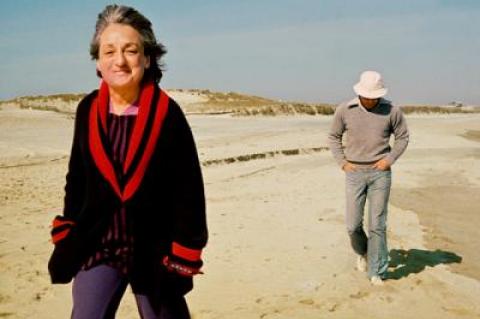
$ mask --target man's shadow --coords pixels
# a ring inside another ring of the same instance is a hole
[[[387,279],[392,279],[397,280],[407,276],[413,273],[418,273],[424,270],[426,266],[433,267],[440,264],[461,263],[462,257],[454,253],[440,250],[431,251],[415,249],[406,250],[400,249],[392,249],[389,254],[390,258],[389,267],[390,268],[387,274]]]

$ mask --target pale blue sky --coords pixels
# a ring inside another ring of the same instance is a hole
[[[196,1],[179,0],[175,1],[144,0],[122,2],[136,8],[152,21],[157,38],[169,49],[164,61],[168,67],[161,85],[167,88],[196,88],[247,93],[280,99],[337,103],[353,96],[352,85],[356,82],[361,71],[371,69],[381,71],[390,90],[388,97],[399,104],[442,104],[454,101],[480,105],[480,0],[290,0]],[[87,53],[97,15],[110,1],[80,1],[0,0],[0,99],[11,98],[16,96],[73,92],[89,92],[98,85],[94,64]]]

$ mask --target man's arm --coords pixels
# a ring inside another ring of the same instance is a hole
[[[400,108],[395,107],[391,117],[392,132],[395,139],[394,144],[390,152],[385,158],[389,163],[391,165],[402,155],[406,148],[408,144],[409,140],[409,133],[406,121],[404,116]]]
[[[344,111],[342,106],[338,106],[336,110],[334,115],[332,124],[328,136],[328,144],[334,158],[338,165],[342,168],[348,163],[345,156],[342,144],[342,138],[345,131],[345,124],[343,118],[343,113]]]

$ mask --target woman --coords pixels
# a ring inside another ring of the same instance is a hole
[[[157,85],[162,75],[158,60],[167,52],[155,38],[150,21],[132,7],[109,5],[99,14],[90,49],[92,59],[96,60],[97,74],[102,80],[99,89],[86,96],[79,104],[76,117],[73,142],[66,182],[63,216],[57,216],[53,222],[52,237],[55,247],[49,262],[52,283],[69,283],[73,278],[73,302],[72,319],[113,318],[127,285],[131,285],[142,318],[190,318],[184,296],[193,287],[192,276],[201,273],[201,251],[207,240],[204,191],[200,166],[192,134],[184,115],[177,104]]]

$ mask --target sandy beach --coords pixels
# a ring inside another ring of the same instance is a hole
[[[193,319],[232,318],[306,318],[480,318],[480,253],[477,233],[480,219],[480,118],[478,114],[407,115],[411,135],[410,145],[403,157],[393,166],[393,183],[388,222],[388,237],[391,260],[388,279],[382,287],[372,286],[363,274],[354,269],[355,257],[350,248],[344,224],[344,176],[326,149],[326,136],[332,116],[232,117],[228,115],[189,115],[188,119],[193,129],[202,163],[206,190],[210,239],[204,254],[204,275],[196,277],[195,290],[187,296]],[[59,113],[4,107],[0,112],[0,318],[68,318],[71,307],[70,285],[50,285],[46,262],[52,249],[49,236],[49,225],[53,217],[62,211],[64,184],[72,133],[73,116]],[[136,306],[128,289],[119,310],[117,318],[138,318]]]

